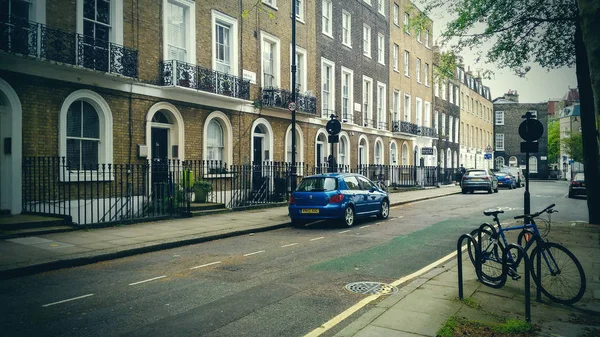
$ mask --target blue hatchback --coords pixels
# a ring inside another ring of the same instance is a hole
[[[289,214],[293,226],[298,227],[304,226],[306,223],[321,220],[339,220],[344,226],[349,227],[353,225],[356,218],[375,215],[380,219],[388,218],[390,206],[388,193],[375,185],[371,180],[359,174],[347,173],[329,173],[309,176],[304,178],[290,197]]]

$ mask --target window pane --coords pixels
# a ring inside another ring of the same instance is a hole
[[[97,18],[96,20],[103,23],[108,24],[110,23],[110,1],[104,0],[97,0]]]
[[[67,137],[81,137],[81,101],[77,101],[72,103],[67,113]]]
[[[81,142],[82,164],[86,166],[91,165],[96,165],[98,162],[98,141],[92,141],[86,140]]]
[[[84,18],[89,18],[87,19],[95,20],[95,0],[86,0],[84,1],[83,12]]]
[[[83,112],[82,116],[83,122],[83,138],[94,138],[99,139],[99,120],[98,115],[96,111],[90,104],[86,102],[82,102],[83,108]]]
[[[74,139],[67,139],[67,155],[66,153],[68,164],[69,164],[73,167],[78,167],[80,164],[80,140]]]

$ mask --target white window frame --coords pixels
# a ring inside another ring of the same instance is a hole
[[[411,112],[411,95],[405,93],[404,96],[403,102],[404,112],[403,117],[403,121],[408,122],[410,123],[412,119]],[[407,103],[408,101],[408,105]]]
[[[431,47],[429,45],[429,33],[430,35],[429,29],[425,29],[425,47],[427,48]]]
[[[406,50],[404,52],[404,74],[406,77],[410,77],[409,69],[410,63],[409,59],[410,57],[410,52]]]
[[[169,39],[168,36],[168,23],[166,22],[169,16],[167,12],[169,2],[184,7],[184,11],[186,28],[186,53],[185,62],[196,64],[196,24],[195,20],[196,14],[195,1],[189,0],[163,0],[163,60],[170,60],[168,44]],[[123,22],[122,15],[120,22]],[[81,8],[82,14],[83,16],[83,8]],[[115,42],[116,43],[123,44],[121,39],[121,43]],[[83,0],[77,0],[80,1],[83,3]]]
[[[431,102],[427,101],[424,101],[424,110],[423,121],[424,121],[423,125],[427,127],[431,127]]]
[[[362,108],[363,106],[363,116],[367,116],[371,123],[368,127],[373,127],[373,92],[374,88],[373,83],[373,79],[367,76],[363,76],[362,87],[363,97],[362,102],[363,100]],[[369,91],[366,87],[366,83],[369,83]],[[366,109],[365,108],[365,103],[367,104]],[[363,121],[363,126],[365,124]]]
[[[449,102],[452,104],[454,104],[454,90],[453,85],[452,83],[448,83],[449,96],[448,94]]]
[[[446,100],[446,91],[447,91],[446,89],[447,85],[445,81],[446,80],[442,80],[441,88],[442,90],[441,89],[442,100]]]
[[[419,83],[421,83],[421,59],[417,57],[416,60],[415,71],[416,77],[416,81]]]
[[[415,102],[415,124],[418,126],[423,126],[423,121],[422,117],[423,109],[423,101],[420,97],[416,97]]]
[[[393,23],[397,26],[399,27],[399,5],[395,3],[394,2],[393,13]]]
[[[455,126],[454,138],[454,142],[457,143],[459,142],[459,125],[460,119],[458,118],[456,118],[454,128]]]
[[[429,65],[430,64],[426,63],[424,65],[424,85],[428,87],[429,87]]]
[[[350,48],[352,48],[352,15],[348,12],[344,10],[342,12],[342,44]]]
[[[496,111],[495,114],[495,125],[505,125],[504,112],[505,111]]]
[[[342,122],[354,123],[353,115],[354,107],[353,108],[354,103],[354,99],[353,95],[354,93],[353,86],[354,82],[353,75],[353,70],[346,68],[342,66],[341,69],[341,79],[340,88],[342,88],[341,97],[341,112]],[[344,79],[345,75],[349,75],[349,84],[347,97],[348,101],[347,110],[348,108],[347,115],[348,119],[344,120],[343,102],[344,96]]]
[[[452,142],[453,141],[454,133],[453,135],[454,128],[454,124],[453,126],[454,121],[454,117],[449,115],[448,118],[448,141]]]
[[[385,12],[385,4],[384,0],[377,0],[378,4],[378,13],[384,16],[386,15]]]
[[[446,113],[443,113],[442,111],[441,116],[441,135],[444,136],[446,135]]]
[[[422,30],[418,29],[417,28],[416,37],[417,42],[421,43],[422,45],[421,35],[421,31]]]
[[[377,128],[379,129],[383,129],[379,122],[387,122],[387,100],[386,102],[387,85],[378,81],[377,84],[377,121],[378,119]]]
[[[383,34],[379,33],[378,34],[378,62],[383,65],[385,65],[385,37]]]
[[[272,8],[276,10],[278,9],[277,4],[277,0],[262,0],[262,3],[267,5]]]
[[[223,133],[223,144],[222,161],[228,164],[233,162],[233,128],[229,119],[223,112],[219,111],[213,111],[206,119],[204,123],[203,134],[203,159],[208,161],[208,129],[210,122],[214,119],[219,123],[222,129]]]
[[[397,122],[400,121],[401,116],[400,115],[400,107],[401,101],[400,97],[400,92],[398,89],[394,89],[393,92],[392,113],[392,118],[393,122]]]
[[[503,151],[505,150],[505,146],[504,141],[505,140],[504,135],[503,133],[496,133],[495,136],[495,150],[498,151]]]
[[[273,50],[273,65],[274,87],[281,87],[281,77],[280,70],[281,58],[280,39],[266,32],[261,31],[261,55],[260,59],[261,65],[261,84],[263,87],[265,82],[264,80],[263,47],[265,42],[274,45]]]
[[[123,45],[123,1],[110,1],[110,42],[121,45]],[[38,1],[30,1],[30,15],[33,15],[31,20],[46,24],[46,0]],[[83,14],[84,0],[77,0],[76,5],[76,15],[77,13],[76,30],[77,33],[83,35],[83,20],[84,22]],[[187,4],[191,3],[193,6],[194,2],[190,0],[163,0],[163,11],[166,7],[166,2],[170,1],[174,3],[184,2]]]
[[[411,35],[410,31],[409,30],[409,25],[410,15],[407,11],[406,13],[405,11],[404,16],[403,22],[404,26],[404,30],[406,34]]]
[[[304,23],[305,13],[305,1],[303,0],[296,0],[296,5],[297,3],[298,8],[296,12],[296,19],[301,22]]]
[[[532,173],[538,173],[538,158],[534,155],[533,155],[529,157],[529,172]]]
[[[230,52],[230,70],[229,74],[234,76],[238,76],[239,74],[238,66],[239,62],[238,55],[239,55],[238,48],[238,23],[236,19],[225,14],[219,12],[215,10],[212,10],[212,18],[211,22],[212,26],[212,69],[216,69],[217,62],[216,59],[216,49],[215,45],[216,41],[216,24],[219,23],[230,27],[230,41],[231,45]]]
[[[435,97],[439,97],[440,92],[438,91],[440,90],[439,79],[434,79],[434,95]]]
[[[335,112],[335,64],[334,62],[324,58],[321,58],[321,87],[320,85],[321,93],[321,104],[322,112],[321,117],[325,118],[329,118],[329,113],[326,115],[323,114],[324,104],[327,103],[327,109]],[[329,102],[325,102],[323,95],[325,75],[324,70],[328,67],[331,69],[329,82],[331,86],[329,89]]]
[[[297,68],[296,79],[300,79],[300,83],[304,85],[304,90],[301,90],[300,93],[303,94],[309,90],[307,86],[307,67],[308,63],[307,59],[308,55],[306,49],[302,48],[297,45],[296,48],[296,53],[302,56],[299,63],[297,61]],[[290,56],[292,55],[292,44],[290,44]],[[291,77],[290,75],[290,88],[292,88]],[[290,57],[290,65],[291,65],[292,60]],[[299,73],[298,68],[301,68]]]
[[[378,137],[375,142],[374,149],[374,164],[377,165],[383,165],[384,161],[384,148],[382,139]]]
[[[297,123],[296,126],[296,164],[304,162],[304,142],[303,131]],[[291,140],[292,138],[292,128],[291,123],[287,129],[285,135],[285,162],[289,163],[291,162],[292,144]],[[298,165],[298,174],[302,175],[304,174],[302,165]]]
[[[371,58],[371,27],[365,24],[363,24],[363,53],[366,57]]]
[[[439,112],[434,110],[433,117],[433,128],[437,131],[435,132],[439,134]]]
[[[333,24],[332,15],[332,1],[330,0],[323,0],[322,3],[322,18],[321,22],[322,26],[322,33],[327,36],[333,39],[332,28]],[[326,12],[330,15],[329,16],[325,16]],[[325,24],[326,20],[328,20],[328,25]]]
[[[394,43],[393,48],[393,69],[395,72],[399,72],[399,45]]]

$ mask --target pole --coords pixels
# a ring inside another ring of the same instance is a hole
[[[291,97],[292,102],[296,102],[296,33],[296,0],[291,0],[292,10],[292,55],[291,76],[292,80]],[[291,190],[295,192],[297,181],[296,154],[296,108],[291,111],[292,115],[292,123],[291,127],[292,131],[292,152],[291,157],[292,162],[291,173]]]
[[[525,175],[526,183],[525,181],[524,204],[524,214],[530,214],[530,203],[529,182],[529,174],[530,176],[529,168],[530,170],[529,161],[529,155],[530,157],[529,149],[529,145],[527,148],[525,159],[526,161],[526,171]],[[530,111],[525,114],[527,120],[526,129],[526,133],[529,133],[528,122],[531,116]],[[530,223],[531,219],[527,215],[524,220],[526,224]],[[527,140],[528,146],[531,141]]]

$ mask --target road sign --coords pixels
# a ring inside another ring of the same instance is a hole
[[[539,120],[535,119],[527,119],[522,122],[519,127],[519,134],[523,140],[528,141],[535,141],[539,139],[543,134],[544,128],[542,124]]]
[[[420,150],[422,151],[422,155],[433,155],[433,148],[431,147],[424,147]]]
[[[486,146],[485,152],[489,152],[489,153],[493,152],[493,147],[492,149],[491,145],[487,145],[487,148]]]
[[[294,102],[290,102],[288,105],[288,109],[291,111],[295,111],[296,109],[296,103]]]
[[[335,119],[332,119],[327,122],[326,127],[327,132],[331,135],[338,135],[341,130],[341,124],[339,120]]]
[[[488,153],[484,154],[484,159],[492,159],[492,154],[486,154]]]
[[[539,143],[537,142],[532,142],[526,141],[528,142],[521,142],[521,153],[525,153],[527,152],[531,153],[535,153],[539,152]]]

